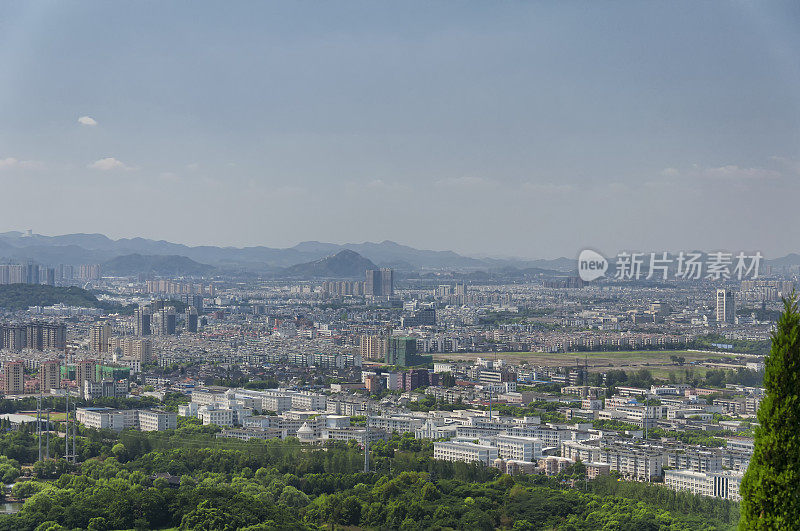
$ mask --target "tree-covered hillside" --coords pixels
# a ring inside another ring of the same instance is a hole
[[[432,442],[416,440],[409,433],[371,446],[371,473],[363,473],[363,453],[353,443],[331,442],[321,449],[302,445],[296,439],[245,442],[215,438],[216,426],[202,426],[194,419],[181,419],[179,429],[166,432],[140,432],[127,430],[119,434],[82,428],[77,448],[81,466],[77,468],[61,459],[33,464],[33,479],[17,482],[12,493],[27,500],[17,515],[0,515],[0,530],[71,529],[204,529],[208,530],[327,529],[407,529],[532,530],[536,529],[693,530],[733,529],[739,517],[736,503],[675,492],[660,486],[617,481],[612,476],[587,482],[577,466],[558,477],[501,475],[497,470],[479,465],[432,460]],[[32,428],[0,435],[0,452],[11,461],[0,461],[0,472],[12,481],[38,453]],[[64,441],[56,436],[51,443],[52,455],[59,456]]]
[[[61,303],[70,306],[97,308],[103,308],[107,307],[102,303],[90,292],[78,287],[58,287],[43,285],[16,284],[0,285],[0,308],[13,311],[26,309],[31,306],[48,306]]]

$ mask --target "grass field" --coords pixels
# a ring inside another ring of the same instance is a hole
[[[664,375],[671,371],[681,371],[688,367],[690,362],[703,361],[712,358],[714,354],[681,350],[664,350],[662,351],[623,351],[556,353],[524,352],[479,353],[458,353],[436,354],[433,358],[438,361],[474,361],[477,357],[492,359],[502,359],[513,364],[520,364],[524,363],[537,366],[564,366],[587,363],[590,370],[601,371],[616,368],[631,370],[646,368]],[[671,363],[670,356],[677,356],[685,358],[687,365],[680,367]]]

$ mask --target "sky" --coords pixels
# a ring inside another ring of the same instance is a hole
[[[307,239],[339,243],[390,240],[420,248],[446,249],[477,256],[541,258],[574,257],[586,246],[611,255],[620,250],[757,250],[772,258],[800,250],[798,215],[800,181],[800,4],[796,2],[581,2],[385,2],[357,2],[143,2],[2,2],[0,11],[0,231],[32,229],[39,234],[102,233],[114,238],[138,236],[189,244],[288,247]]]

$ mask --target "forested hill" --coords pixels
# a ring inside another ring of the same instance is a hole
[[[31,306],[48,306],[60,303],[70,306],[98,308],[107,307],[90,292],[78,287],[57,287],[45,285],[11,284],[9,285],[0,285],[0,308],[13,311],[26,309]]]

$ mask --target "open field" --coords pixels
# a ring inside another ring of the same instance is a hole
[[[525,363],[538,366],[555,366],[582,365],[586,362],[591,371],[603,371],[616,368],[631,370],[645,368],[665,374],[671,371],[678,372],[690,367],[700,370],[689,363],[702,361],[716,357],[713,353],[679,350],[662,350],[660,351],[622,351],[555,353],[526,352],[478,353],[454,353],[436,354],[433,358],[437,361],[474,361],[477,357],[492,359],[502,359],[513,364]],[[686,358],[686,363],[683,367],[675,365],[670,361],[670,356],[677,356]]]
[[[52,412],[51,410],[50,417],[51,422],[60,422],[64,420],[67,414],[63,412]],[[19,413],[22,414],[29,415],[35,417],[36,415],[36,409],[31,411],[24,411]]]

